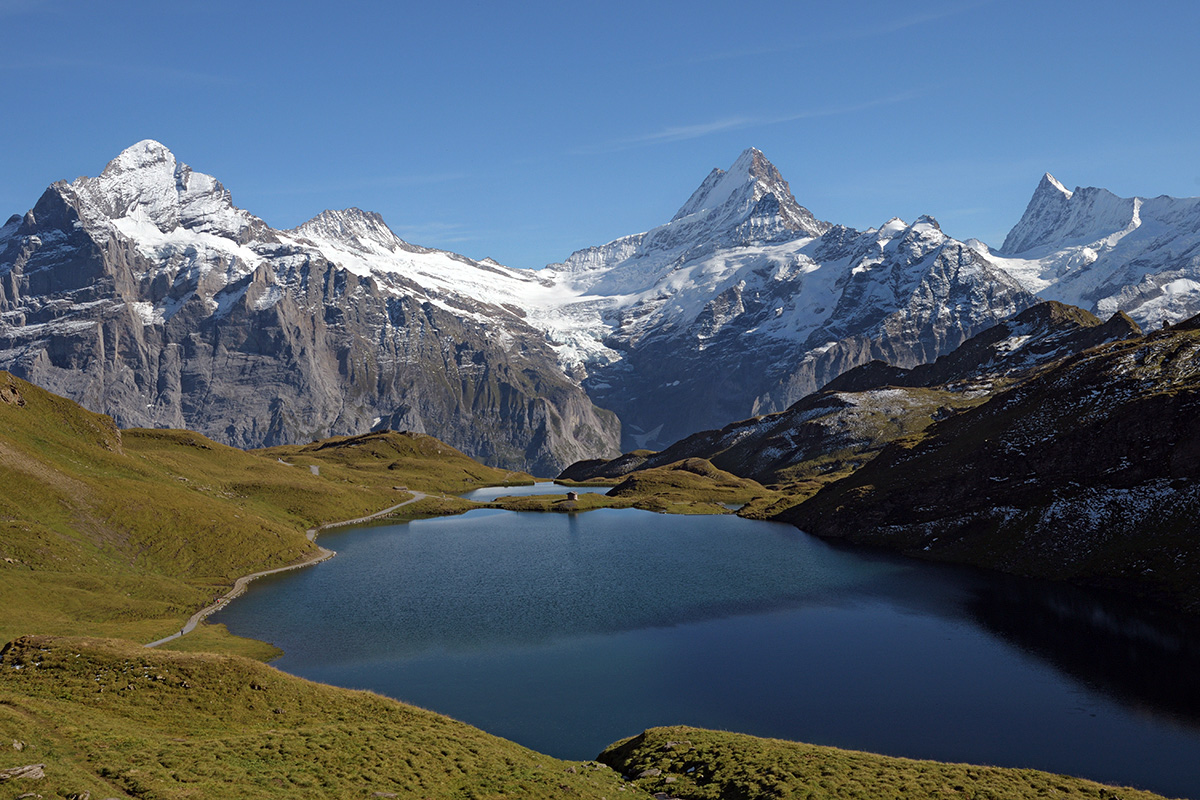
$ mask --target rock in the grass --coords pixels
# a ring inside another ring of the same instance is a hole
[[[29,765],[5,769],[0,770],[0,782],[21,778],[30,779],[40,779],[45,777],[44,768],[44,764]]]

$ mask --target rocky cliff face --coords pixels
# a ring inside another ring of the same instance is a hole
[[[562,373],[544,335],[524,321],[521,310],[475,300],[469,283],[497,274],[519,284],[501,267],[402,243],[378,217],[354,210],[327,213],[293,232],[277,231],[231,203],[229,193],[212,178],[194,172],[156,142],[142,142],[121,154],[97,178],[53,185],[25,217],[10,221],[0,235],[0,367],[114,417],[121,426],[187,427],[236,446],[263,446],[390,427],[430,433],[491,464],[549,475],[578,458],[614,453],[619,429],[614,416],[595,407],[577,384]],[[457,269],[465,291],[421,285],[421,268],[439,271],[451,285]]]

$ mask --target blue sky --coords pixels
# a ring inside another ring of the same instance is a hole
[[[5,87],[0,132],[0,218],[28,209],[51,181],[97,174],[121,149],[143,138],[159,139],[196,170],[218,176],[240,205],[277,227],[292,227],[325,209],[355,206],[379,212],[406,240],[534,268],[582,248],[666,222],[713,167],[728,167],[745,147],[757,146],[778,166],[799,201],[822,219],[862,228],[930,213],[954,236],[1000,243],[1046,170],[1068,185],[1100,185],[1121,195],[1200,195],[1200,2],[754,2],[463,3],[163,2],[0,0],[0,79]]]

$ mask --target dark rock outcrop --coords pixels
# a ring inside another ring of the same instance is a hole
[[[1194,580],[1200,557],[1194,522],[1200,509],[1200,332],[1181,328],[1116,342],[1077,355],[999,394],[982,405],[936,423],[920,442],[890,445],[864,467],[779,517],[813,534],[890,547],[930,558],[977,564],[1021,574],[1060,578],[1118,588],[1200,611],[1200,589]]]

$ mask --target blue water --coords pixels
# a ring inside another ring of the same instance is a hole
[[[573,759],[590,759],[611,742],[655,725],[689,724],[913,757],[1040,768],[1200,799],[1200,634],[1191,623],[1072,588],[831,546],[787,526],[725,517],[677,517],[632,510],[600,510],[577,515],[482,510],[459,516],[321,535],[339,556],[316,567],[256,582],[247,594],[213,618],[236,633],[273,642],[285,650],[276,667],[326,683],[372,690],[436,710],[546,753]]]
[[[463,494],[463,498],[479,502],[489,502],[498,498],[509,496],[516,497],[547,494],[565,494],[569,491],[574,491],[580,493],[606,493],[611,487],[607,486],[593,487],[569,487],[556,484],[550,481],[541,481],[530,485],[502,487],[486,487]]]

